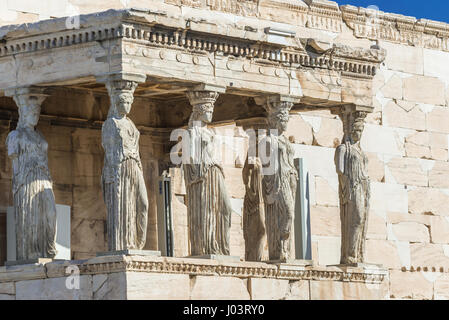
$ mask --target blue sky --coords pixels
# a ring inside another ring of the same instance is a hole
[[[340,5],[349,4],[361,7],[367,7],[371,5],[375,5],[382,11],[396,13],[419,18],[425,18],[427,19],[441,21],[449,23],[449,0],[424,0],[426,1],[418,0],[334,0]]]

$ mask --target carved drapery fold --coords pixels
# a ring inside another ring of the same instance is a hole
[[[340,112],[340,116],[343,123],[344,135],[342,143],[336,150],[335,157],[335,163],[339,180],[339,193],[340,207],[341,229],[341,264],[346,264],[363,263],[364,261],[366,234],[368,225],[368,219],[370,196],[370,182],[367,171],[368,160],[366,155],[360,147],[360,141],[364,127],[364,122],[367,112],[361,110],[355,106],[344,106]]]
[[[112,78],[106,81],[106,83],[111,102],[110,110],[102,128],[102,145],[105,152],[104,165],[102,175],[102,184],[104,200],[107,207],[107,227],[108,247],[110,251],[133,249],[142,250],[146,241],[148,206],[148,197],[143,174],[139,150],[139,142],[140,134],[133,122],[128,117],[133,101],[133,94],[138,82],[129,80]]]
[[[206,127],[211,122],[215,102],[218,97],[218,93],[214,91],[200,90],[193,90],[186,93],[193,108],[188,127],[189,137],[189,150],[182,150],[189,153],[189,161],[183,164],[187,195],[188,221],[190,240],[190,252],[192,256],[216,255],[230,255],[230,232],[232,211],[230,201],[224,180],[223,168],[218,160],[214,158],[214,133]]]
[[[269,253],[269,259],[273,261],[287,261],[291,259],[292,230],[294,215],[296,189],[298,177],[298,173],[294,165],[294,150],[289,140],[284,134],[287,128],[289,117],[289,112],[294,103],[290,100],[286,101],[277,97],[271,97],[265,100],[264,106],[268,115],[268,134],[265,141],[267,148],[270,152],[270,161],[263,163],[264,168],[262,181],[262,185],[265,208],[265,219]]]
[[[6,142],[8,154],[12,161],[13,173],[13,194],[16,240],[16,260],[23,260],[46,258],[53,258],[56,254],[56,210],[51,178],[48,167],[48,144],[43,135],[35,127],[39,120],[41,105],[46,97],[40,88],[27,87],[6,91],[6,96],[12,96],[19,109],[19,119],[16,130],[12,131],[8,136]]]

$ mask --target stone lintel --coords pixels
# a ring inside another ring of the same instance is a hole
[[[203,83],[193,87],[191,91],[211,91],[216,92],[221,94],[226,93],[226,87],[220,85],[207,83]]]
[[[350,113],[360,111],[368,113],[372,113],[375,107],[363,105],[350,104],[346,104],[336,107],[331,108],[331,113],[334,114],[338,115],[342,113]]]
[[[122,72],[116,72],[118,73],[113,72],[115,73],[110,73],[106,74],[96,77],[97,82],[100,83],[106,83],[110,81],[121,81],[119,80],[127,81],[131,81],[139,83],[144,83],[146,80],[147,75],[138,73]]]
[[[256,97],[254,98],[257,105],[264,105],[269,102],[273,103],[280,102],[290,102],[294,104],[296,104],[300,102],[302,97],[298,96],[291,95],[275,94],[277,95],[267,95]]]
[[[17,87],[14,87],[5,89],[5,96],[10,97],[12,97],[20,95],[30,95],[42,97],[46,97],[50,96],[44,93],[45,88],[41,87],[33,86],[26,86],[22,87],[21,86]]]

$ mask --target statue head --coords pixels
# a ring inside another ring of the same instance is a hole
[[[361,139],[364,128],[364,124],[363,119],[356,119],[352,127],[351,134],[351,139],[353,143],[356,143],[360,141]]]
[[[116,80],[110,82],[106,84],[110,98],[111,104],[109,112],[108,117],[115,117],[122,118],[130,113],[132,104],[134,100],[134,96],[133,95],[138,83],[131,81],[120,80]]]
[[[46,97],[46,95],[36,94],[37,95],[29,94],[25,94],[21,95],[17,95],[13,97],[18,106],[19,118],[17,128],[34,128],[38,123],[41,110],[41,105],[43,101]]]
[[[192,113],[189,120],[189,127],[194,126],[194,122],[198,122],[204,124],[212,122],[213,113],[215,100],[218,98],[218,93],[211,91],[192,91],[187,93],[190,102],[193,108]]]
[[[268,121],[269,129],[276,129],[281,136],[287,129],[288,123],[290,117],[289,112],[293,104],[289,102],[269,102],[268,100],[266,108],[268,115]]]

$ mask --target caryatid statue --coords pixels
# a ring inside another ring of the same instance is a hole
[[[143,249],[146,239],[148,212],[148,198],[139,151],[139,142],[140,134],[133,122],[127,117],[134,99],[133,94],[137,85],[135,81],[119,80],[110,80],[106,84],[110,98],[111,104],[108,116],[102,127],[102,145],[105,151],[104,164],[102,175],[102,183],[104,200],[107,207],[107,231],[109,251],[116,251],[132,249],[139,250]]]
[[[367,157],[360,147],[360,141],[364,127],[364,119],[366,116],[366,112],[360,111],[353,111],[350,106],[343,110],[341,115],[344,125],[345,133],[342,144],[336,150],[335,157],[335,161],[339,182],[340,215],[341,219],[341,264],[349,264],[364,263],[365,244],[367,228],[370,194],[370,181],[367,174],[367,167],[368,161]]]
[[[273,261],[286,261],[291,259],[292,226],[294,217],[295,199],[298,176],[298,173],[294,165],[294,149],[288,138],[284,134],[286,130],[289,119],[289,112],[293,105],[293,102],[284,101],[269,98],[264,106],[268,114],[268,134],[266,138],[267,149],[270,153],[269,162],[262,158],[262,162],[264,167],[263,174],[263,186],[265,209],[265,220],[269,252],[269,259]],[[262,156],[265,151],[259,150]]]
[[[232,211],[229,197],[225,184],[223,169],[218,160],[214,158],[214,134],[207,126],[212,120],[214,105],[219,93],[212,91],[191,91],[186,94],[193,108],[188,124],[189,140],[189,150],[182,150],[189,154],[187,163],[183,165],[187,196],[187,201],[191,255],[195,256],[214,255],[230,255],[230,239],[231,217]]]
[[[16,260],[25,260],[43,258],[54,258],[56,254],[56,209],[51,177],[48,166],[48,144],[44,137],[35,127],[39,120],[41,105],[47,95],[42,94],[42,90],[37,88],[24,88],[15,90],[12,95],[18,107],[19,113],[19,118],[16,130],[9,133],[6,142],[8,154],[12,161],[13,176],[12,180],[16,238]]]
[[[266,122],[247,124],[242,122],[244,129],[249,129],[247,131],[249,138],[248,140],[249,144],[248,152],[242,172],[242,176],[245,187],[245,194],[243,206],[243,234],[245,242],[245,261],[261,261],[264,257],[264,247],[266,240],[265,217],[265,213],[263,197],[262,176],[262,163],[258,154],[258,130],[262,129],[266,132]]]

